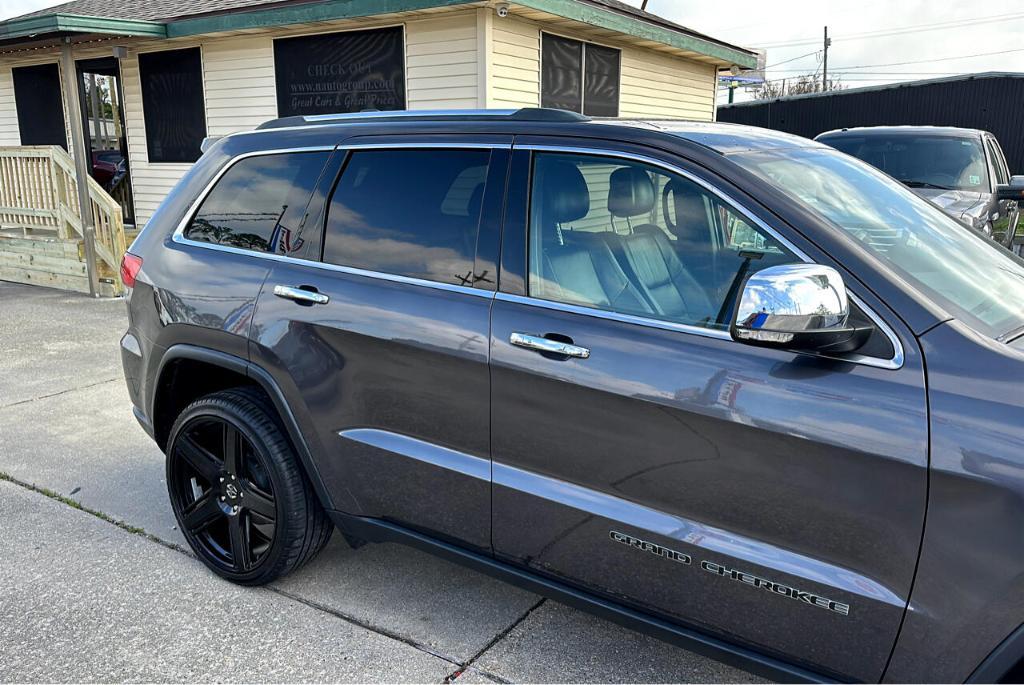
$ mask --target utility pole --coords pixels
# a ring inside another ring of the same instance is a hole
[[[824,28],[823,67],[822,92],[826,92],[828,89],[828,79],[827,75],[828,65],[828,52],[831,42],[830,38],[828,36],[828,28],[826,25]]]

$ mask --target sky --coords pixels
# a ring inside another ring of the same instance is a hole
[[[989,0],[984,3],[913,0],[863,0],[840,2],[833,0],[734,0],[724,3],[701,0],[649,0],[647,10],[697,31],[737,45],[767,48],[767,79],[791,78],[820,71],[824,27],[828,25],[832,43],[828,56],[829,72],[849,87],[854,87],[987,71],[1024,71],[1024,4],[1019,0]],[[64,0],[0,0],[0,20],[57,4]],[[737,102],[752,96],[741,88],[735,93]],[[719,90],[720,102],[724,102],[728,94],[724,87]],[[643,0],[625,0],[638,7]]]

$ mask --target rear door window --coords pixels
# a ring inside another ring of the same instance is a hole
[[[482,203],[491,152],[484,149],[368,149],[352,151],[330,202],[324,244],[323,261],[336,265],[457,285],[472,286],[474,261]]]
[[[274,254],[293,255],[303,247],[302,231],[306,207],[331,151],[268,154],[241,159],[225,172],[207,196],[184,232],[185,237],[191,240]]]

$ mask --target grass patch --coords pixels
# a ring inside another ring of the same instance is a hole
[[[142,537],[177,551],[185,553],[191,556],[191,551],[183,548],[179,545],[164,540],[148,532],[144,529],[113,517],[101,511],[93,509],[84,505],[79,501],[47,488],[23,481],[4,472],[0,471],[0,482],[7,482],[25,489],[34,492],[78,510],[82,511],[132,534]]]

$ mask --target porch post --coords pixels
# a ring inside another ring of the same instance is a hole
[[[95,237],[95,225],[91,210],[88,181],[89,177],[89,162],[87,158],[88,153],[84,131],[81,105],[79,95],[78,78],[72,51],[71,38],[66,36],[61,45],[61,76],[67,104],[72,143],[72,152],[75,164],[78,196],[82,226],[90,294],[96,298],[99,294],[99,285],[96,260]]]

